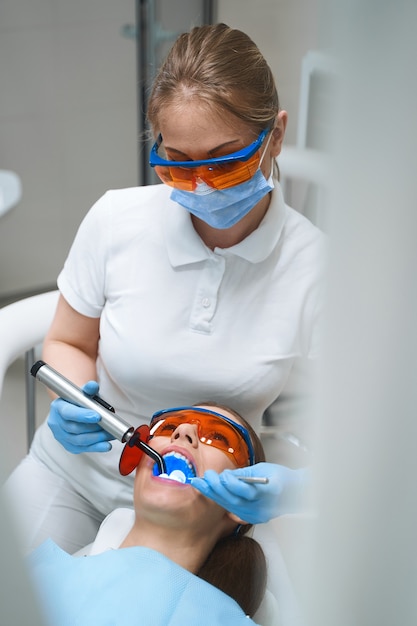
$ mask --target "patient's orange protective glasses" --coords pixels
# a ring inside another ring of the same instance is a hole
[[[170,161],[159,156],[158,151],[163,141],[161,134],[152,148],[149,163],[155,170],[162,182],[172,187],[186,191],[194,191],[198,181],[202,181],[211,187],[220,190],[238,185],[252,178],[259,167],[260,159],[259,150],[270,129],[266,129],[261,132],[256,140],[248,146],[240,150],[230,154],[211,159],[190,161]]]
[[[174,431],[183,423],[196,424],[200,442],[218,449],[228,455],[237,467],[244,467],[255,463],[255,455],[253,445],[248,430],[242,425],[219,413],[202,407],[187,406],[167,409],[159,411],[153,415],[149,426],[143,425],[137,428],[133,437],[125,446],[120,459],[119,470],[122,475],[127,475],[135,469],[143,456],[143,452],[137,445],[137,439],[147,443],[153,437],[171,437]]]

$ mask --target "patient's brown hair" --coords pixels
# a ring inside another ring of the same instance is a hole
[[[258,608],[265,594],[267,575],[266,559],[260,544],[251,537],[246,536],[252,525],[248,524],[237,528],[237,533],[219,540],[199,572],[198,576],[215,586],[234,599],[239,604],[246,614],[252,617]],[[240,414],[227,406],[211,402],[199,402],[197,406],[209,406],[226,410],[236,417],[237,421],[243,425],[248,431],[252,442],[255,454],[255,463],[265,461],[265,456],[261,441],[253,429]]]

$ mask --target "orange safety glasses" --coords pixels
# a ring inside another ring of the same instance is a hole
[[[240,424],[214,411],[198,407],[178,407],[159,411],[153,415],[149,427],[144,425],[139,427],[130,441],[124,447],[119,464],[119,470],[122,475],[126,475],[132,472],[137,466],[142,458],[143,452],[133,438],[135,436],[146,443],[152,438],[158,436],[171,437],[173,432],[182,424],[196,424],[200,442],[218,449],[228,455],[237,467],[244,467],[255,463],[255,455],[253,445],[248,430]]]
[[[269,132],[269,129],[264,129],[252,144],[236,152],[212,159],[189,161],[170,161],[159,156],[158,151],[162,142],[162,136],[160,135],[151,150],[149,163],[155,170],[162,182],[177,189],[185,191],[195,191],[198,181],[202,181],[212,188],[220,190],[235,186],[245,182],[254,176],[259,166],[260,160],[259,150],[265,138]]]

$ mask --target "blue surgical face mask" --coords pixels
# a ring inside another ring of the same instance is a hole
[[[259,168],[251,179],[239,185],[222,190],[215,189],[202,182],[191,192],[175,189],[171,193],[171,199],[181,205],[191,213],[212,227],[218,229],[226,229],[235,225],[267,194],[274,188],[272,176],[272,167],[270,178],[266,180],[260,168],[265,153],[268,146],[269,139],[261,158]]]

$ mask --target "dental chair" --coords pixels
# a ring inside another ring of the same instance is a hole
[[[40,349],[44,337],[52,321],[59,295],[58,289],[22,299],[12,303],[0,309],[0,398],[2,392],[5,375],[10,365],[20,357],[24,357],[25,361],[26,424],[27,444],[29,449],[35,430],[35,380],[30,373],[30,368],[36,359],[35,354],[36,348]]]

